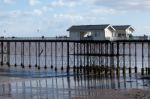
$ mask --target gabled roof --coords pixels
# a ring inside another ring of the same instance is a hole
[[[113,27],[117,30],[125,30],[129,28],[132,28],[134,32],[135,30],[133,29],[135,28],[131,27],[131,25],[113,25]]]
[[[102,25],[76,25],[72,26],[68,29],[66,30],[69,31],[84,31],[97,30],[103,30],[110,26],[110,24],[104,24]],[[114,29],[113,26],[112,28]]]

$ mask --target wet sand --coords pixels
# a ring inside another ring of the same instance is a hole
[[[86,90],[80,89],[82,90],[78,89],[77,91],[81,92],[80,91],[82,92],[80,93],[90,93],[87,95],[77,95],[77,94],[73,96],[72,96],[68,99],[150,99],[150,89],[97,89],[91,88],[93,89],[84,89]],[[28,80],[44,79],[46,78],[24,78],[14,77],[0,76],[0,85],[3,84],[7,84],[15,82],[20,82]],[[0,99],[8,99],[12,99],[11,95],[6,95],[6,97],[4,94],[0,93]],[[42,99],[51,99],[50,97],[48,98],[44,97],[46,98],[43,97]],[[55,98],[58,99],[60,98]],[[77,89],[73,89],[75,90]],[[7,97],[9,96],[9,98]],[[36,99],[35,97],[34,99]]]
[[[19,82],[31,80],[37,80],[42,78],[25,78],[15,77],[1,76],[0,77],[0,85],[5,84],[10,84],[15,82]]]
[[[150,90],[146,89],[148,90],[140,89],[105,89],[101,90],[102,89],[98,90],[89,90],[94,94],[87,96],[80,96],[72,97],[72,99],[150,99]]]
[[[24,80],[22,78],[14,77],[1,76],[0,77],[0,86],[2,84],[6,84],[14,82]]]

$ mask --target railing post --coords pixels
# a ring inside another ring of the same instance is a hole
[[[79,69],[80,67],[80,72],[82,72],[82,53],[83,55],[82,48],[82,44],[81,41],[79,46],[80,52],[80,57],[79,55],[80,61],[80,66]]]
[[[85,72],[86,60],[85,62],[86,58],[86,44],[85,46],[86,43],[84,41],[83,45],[84,43],[84,54],[83,52],[84,56],[84,64],[83,68],[84,74]]]
[[[38,50],[37,42],[35,42],[35,47],[36,51],[35,52],[36,58],[36,62],[35,67],[39,66],[37,65],[38,63],[37,64],[38,58],[38,54],[37,50]]]
[[[31,68],[31,42],[29,42],[29,68]]]
[[[148,42],[148,74],[150,74],[150,42]]]
[[[16,58],[17,60],[17,55],[16,48],[17,46],[15,41],[15,58],[14,56],[15,60],[15,68],[17,65],[17,61]]]
[[[100,55],[101,57],[100,52],[101,52],[100,47],[101,46],[99,41],[98,46],[99,44],[98,50],[99,58],[98,62],[99,61],[98,67],[99,65],[99,72],[98,70],[99,76],[101,72],[101,68],[100,64],[101,66],[100,59]]]
[[[117,42],[117,67],[116,72],[119,77],[120,72],[119,59],[119,50],[120,50],[119,46],[119,42]]]
[[[7,42],[7,64],[9,68],[10,66],[10,42]]]
[[[105,71],[105,75],[108,76],[108,69],[109,71],[108,62],[108,55],[107,57],[108,53],[108,43],[106,42],[104,42],[104,57],[105,63],[104,61]]]
[[[55,71],[57,71],[57,50],[58,52],[57,47],[57,42],[55,40]]]
[[[79,43],[77,41],[77,55],[76,53],[77,57],[76,56],[77,60],[77,64],[76,62],[77,66],[77,73],[79,73]]]
[[[53,69],[53,42],[49,42],[51,43],[51,48],[50,46],[51,50],[51,55],[50,53],[51,57],[51,69]]]
[[[70,66],[68,65],[70,65],[69,62],[69,42],[67,42],[67,73],[69,73]]]
[[[21,67],[24,68],[24,42],[21,42]]]
[[[131,64],[131,43],[129,41],[129,75],[131,76],[132,71]]]
[[[86,69],[87,73],[89,73],[89,69],[88,71],[89,65],[89,42],[87,42],[87,49],[86,47],[87,53],[87,64]]]
[[[45,64],[44,68],[47,69],[47,42],[46,41],[44,42],[45,46]]]
[[[142,41],[142,65],[141,74],[144,75],[144,43]]]
[[[123,73],[124,77],[126,73],[126,69],[125,64],[126,66],[125,61],[125,42],[123,42]]]
[[[76,56],[75,57],[76,50],[75,52],[76,49],[75,44],[76,46],[75,41],[73,44],[74,48],[73,46],[74,50],[73,48],[74,52],[74,55],[73,53],[74,57],[74,65],[73,69],[75,73],[76,67],[76,65],[75,67],[76,63],[75,61],[77,60],[75,60]]]
[[[114,70],[114,66],[115,68],[114,63],[114,42],[110,42],[110,52],[111,54],[110,59],[110,63],[111,69],[110,67],[111,71],[110,69],[111,76],[113,76]]]
[[[3,41],[1,41],[1,66],[3,66],[3,53],[4,55],[3,50]]]
[[[135,44],[135,73],[137,73],[137,50],[136,41]]]
[[[38,44],[38,70],[40,70],[40,63],[41,65],[40,60],[41,53],[40,50],[40,45],[41,45],[39,41]]]
[[[22,51],[23,54],[22,55],[23,59],[23,63],[22,67],[23,69],[25,64],[24,59],[25,54],[24,50],[25,49],[24,46],[25,48],[24,44],[25,44],[23,41],[23,53]]]
[[[61,42],[61,52],[62,64],[61,69],[63,72],[63,67],[64,69],[63,64],[64,64],[63,61],[64,61],[63,58],[64,52],[63,47],[64,49],[63,42]]]

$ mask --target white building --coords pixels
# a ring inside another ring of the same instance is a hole
[[[114,38],[112,39],[128,39],[131,34],[132,36],[132,33],[136,30],[130,25],[116,25],[112,26],[114,27],[116,31],[114,35]]]
[[[69,31],[69,36],[71,40],[86,40],[84,39],[91,40],[108,40],[128,38],[130,33],[134,32],[134,29],[129,25],[113,26],[112,26],[109,24],[106,24],[102,25],[82,25],[72,26],[68,29],[66,30]]]

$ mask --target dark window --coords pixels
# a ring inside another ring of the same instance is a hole
[[[97,33],[95,31],[95,36],[97,36]]]
[[[126,37],[126,34],[122,34],[120,33],[119,32],[118,37]]]
[[[121,34],[118,34],[118,37],[121,37]]]

